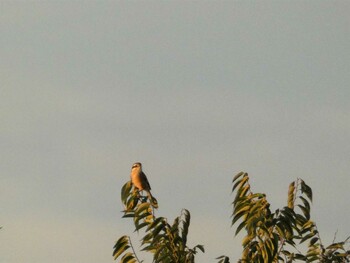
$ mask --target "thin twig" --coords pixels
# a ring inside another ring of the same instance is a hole
[[[141,263],[141,262],[138,258],[136,253],[135,252],[134,248],[132,244],[130,236],[128,236],[129,241],[131,249],[132,249],[134,255],[137,262]]]
[[[332,243],[335,243],[336,238],[338,231],[338,229],[337,229],[334,235],[334,237]]]

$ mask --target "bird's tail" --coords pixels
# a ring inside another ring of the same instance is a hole
[[[152,195],[150,191],[147,191],[147,194],[151,204],[154,208],[158,208],[158,203],[156,198]]]

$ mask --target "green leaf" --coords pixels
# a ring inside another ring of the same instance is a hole
[[[334,243],[330,245],[326,248],[327,250],[334,249],[344,249],[343,244],[344,246],[344,242],[340,242],[338,243]]]
[[[159,205],[158,207],[158,202],[156,198],[153,196],[152,195],[150,201],[152,206],[156,209],[158,209]]]
[[[284,240],[285,236],[285,232],[284,229],[285,229],[283,224],[280,222],[278,222],[275,226],[276,231],[277,229],[278,235],[280,238],[281,239],[283,238]]]
[[[306,199],[302,196],[299,197],[300,199],[303,203],[306,208],[310,211],[311,209],[310,210],[310,205],[308,201],[306,200],[308,199]]]
[[[149,225],[146,230],[147,231],[148,231],[153,228],[160,224],[163,225],[163,220],[165,223],[166,219],[163,217],[159,217],[157,218],[150,224]]]
[[[183,208],[182,213],[183,220],[181,221],[182,225],[182,230],[181,235],[184,246],[186,246],[187,240],[188,231],[190,223],[190,214],[188,210],[184,209]]]
[[[124,204],[125,204],[125,199],[126,201],[128,197],[130,194],[130,190],[131,192],[132,185],[131,181],[128,181],[127,184],[126,182],[122,188],[121,193],[121,198]]]
[[[284,222],[288,224],[288,226],[292,227],[296,226],[296,218],[294,210],[291,209],[287,207],[284,207],[281,211],[282,217],[280,217],[281,221],[283,219]]]
[[[156,225],[158,226],[156,227],[152,230],[152,233],[153,237],[156,237],[160,232],[161,231],[166,227],[162,224],[158,224],[160,225]]]
[[[151,208],[149,203],[145,202],[147,203],[142,203],[138,205],[136,210],[135,211],[134,222],[136,229],[137,230],[145,226],[146,225],[141,224],[140,226],[140,222],[142,219],[142,223],[148,223],[148,224],[152,223],[152,219],[153,217],[152,212],[152,208]],[[149,218],[151,215],[151,219]]]
[[[193,248],[195,249],[197,248],[200,249],[204,254],[205,252],[205,250],[203,245],[197,245]]]
[[[309,246],[311,246],[315,244],[319,239],[318,237],[315,237],[311,239],[309,243]]]
[[[246,186],[240,188],[237,194],[238,195],[240,196],[238,197],[245,197],[246,195],[246,194],[250,188],[249,183],[248,185],[244,185]]]
[[[310,211],[305,207],[301,205],[297,205],[302,211],[306,219],[309,220],[310,218]]]
[[[123,236],[119,238],[114,247],[113,256],[115,260],[130,247],[129,244],[129,240],[127,236]]]
[[[136,216],[135,215],[135,213],[133,212],[124,211],[124,216],[123,214],[122,218],[127,218]]]
[[[295,182],[293,182],[289,185],[288,196],[288,206],[291,210],[292,209],[294,208],[295,192]]]
[[[249,206],[245,206],[247,207],[244,207],[239,211],[237,213],[234,217],[232,221],[231,226],[235,224],[237,220],[238,220],[244,215],[248,213],[249,213],[250,206],[249,208]]]
[[[148,203],[144,203],[140,204],[137,208],[135,212],[135,216],[139,216],[140,214],[144,213],[145,209],[146,210],[148,211],[150,207],[150,204]]]
[[[246,200],[242,200],[238,202],[234,205],[233,206],[233,211],[231,215],[231,217],[235,217],[233,216],[237,214],[238,213],[239,213],[240,210],[245,207],[249,207],[250,206],[250,202]]]
[[[312,202],[312,190],[303,180],[299,180],[301,181],[301,189],[302,193],[305,193],[307,197],[308,197],[311,202]]]
[[[246,226],[246,223],[243,221],[237,228],[235,234],[236,236],[242,229],[242,228]]]
[[[138,202],[138,198],[136,196],[132,195],[133,196],[129,196],[131,197],[127,199],[125,204],[124,204],[126,207],[127,211],[129,211],[133,210],[136,206]]]
[[[253,201],[252,204],[253,204],[250,209],[249,212],[252,215],[257,213],[260,214],[264,214],[264,209],[267,204],[266,205],[266,200],[264,199],[259,199],[261,200]]]
[[[291,226],[289,221],[288,220],[284,218],[280,218],[278,222],[277,223],[278,228],[281,230],[282,230],[283,233],[281,233],[284,238],[288,240],[293,237],[293,230]]]
[[[215,258],[219,260],[218,263],[229,263],[230,262],[228,257],[223,255],[222,256]]]
[[[294,255],[294,258],[299,260],[306,261],[307,260],[306,256],[305,256],[301,254],[298,253]]]
[[[124,255],[121,260],[121,263],[132,263],[136,262],[134,255],[131,253],[129,252],[125,254]]]
[[[144,227],[149,225],[149,223],[148,222],[144,222],[140,224],[137,224],[135,227],[135,231],[138,231]]]
[[[245,247],[247,246],[252,239],[253,237],[249,235],[248,235],[244,237],[242,241],[242,246]]]
[[[306,223],[308,220],[302,215],[298,214],[294,215],[296,216],[296,223],[299,227],[303,227]],[[298,230],[299,232],[299,229]]]
[[[305,236],[300,240],[300,244],[309,239],[315,236],[315,233],[311,233]]]
[[[242,172],[239,172],[238,174],[234,176],[232,183],[233,183],[240,177],[246,173]]]
[[[307,233],[305,232],[311,231],[314,227],[314,222],[310,220],[307,221],[307,223],[306,221],[302,227],[302,234]]]
[[[249,179],[248,175],[246,174],[245,173],[242,179],[237,181],[234,185],[232,189],[232,192],[234,192],[237,187],[242,187]]]

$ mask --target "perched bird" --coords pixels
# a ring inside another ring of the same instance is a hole
[[[151,187],[147,178],[145,174],[142,170],[142,164],[139,162],[137,162],[132,165],[130,177],[131,177],[131,181],[134,186],[138,191],[143,191],[144,189],[147,193],[149,199],[154,207],[157,207],[157,201],[152,195],[150,191],[151,189]]]

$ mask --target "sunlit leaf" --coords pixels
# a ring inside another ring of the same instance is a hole
[[[248,185],[244,185],[246,186],[240,188],[238,191],[238,193],[237,193],[239,197],[244,197],[250,188],[249,183]]]
[[[248,243],[252,240],[252,237],[248,235],[244,237],[242,241],[242,246],[245,247],[246,247]]]
[[[232,216],[238,213],[239,213],[240,210],[244,207],[250,207],[251,203],[251,201],[244,197],[245,198],[240,198],[234,205],[233,213]]]
[[[239,172],[238,174],[234,176],[232,183],[233,183],[240,177],[246,173],[242,172]]]
[[[163,221],[165,221],[165,218],[161,217],[156,218],[151,224],[149,224],[146,230],[147,231],[148,231],[156,226],[160,224],[163,224]]]
[[[125,254],[124,255],[121,259],[121,263],[132,263],[136,262],[134,255],[131,253],[129,252]]]
[[[337,243],[334,243],[328,246],[326,249],[344,249],[343,245],[344,243],[345,242],[341,242]]]
[[[125,204],[127,211],[131,211],[132,210],[136,207],[138,202],[138,198],[132,195],[131,197],[126,200],[126,204]]]
[[[248,206],[247,206],[243,208],[239,211],[238,212],[234,217],[231,223],[231,225],[236,224],[234,223],[238,220],[244,215],[249,212],[250,207]]]
[[[143,203],[141,204],[140,204],[137,208],[135,212],[135,216],[137,216],[141,214],[145,211],[148,211],[149,207],[150,209],[150,204],[148,203]]]
[[[158,209],[159,206],[158,203],[157,199],[153,196],[152,195],[150,201],[153,208]]]
[[[311,228],[312,230],[314,226],[314,222],[310,220],[308,220],[302,227],[302,233],[306,233],[306,232],[311,230]]]
[[[122,188],[121,193],[121,198],[124,204],[125,204],[127,199],[130,194],[131,188],[132,188],[132,184],[131,181],[128,181],[127,184],[126,182]]]
[[[245,173],[242,179],[237,181],[234,185],[232,189],[232,192],[234,192],[237,187],[239,188],[243,186],[249,179],[248,175],[246,174]]]
[[[292,209],[294,208],[295,192],[295,182],[293,182],[289,185],[288,196],[288,206],[291,210]]]
[[[129,240],[127,236],[121,236],[123,237],[119,238],[114,247],[113,255],[114,259],[116,259],[130,247],[129,244]]]

